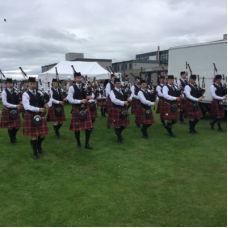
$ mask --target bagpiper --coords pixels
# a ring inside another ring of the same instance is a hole
[[[167,83],[163,88],[164,101],[163,110],[163,115],[164,119],[168,121],[166,126],[167,132],[168,132],[170,137],[177,137],[173,134],[172,129],[172,125],[173,125],[179,120],[179,116],[177,106],[177,101],[180,101],[180,94],[178,94],[177,89],[177,88],[174,84],[174,76],[172,75],[168,75],[168,79]]]
[[[136,117],[139,103],[138,96],[137,96],[140,89],[139,83],[140,81],[140,77],[135,77],[134,85],[131,86],[132,98],[132,103],[131,114],[134,115],[135,115],[135,122],[137,127],[140,128],[141,128],[140,124],[137,122]]]
[[[200,102],[202,101],[202,98],[199,98],[203,95],[201,93],[199,96],[199,89],[197,85],[195,83],[196,79],[196,75],[191,75],[189,81],[188,85],[185,86],[185,94],[187,98],[187,102],[185,108],[185,116],[183,116],[187,119],[189,119],[189,132],[190,134],[194,134],[198,133],[195,129],[195,127],[196,125],[203,116],[200,108],[199,103]]]
[[[70,130],[75,132],[75,136],[77,141],[77,148],[81,149],[82,148],[80,140],[80,132],[81,130],[85,130],[86,141],[85,142],[85,148],[88,149],[94,149],[89,144],[90,135],[93,128],[92,120],[91,115],[90,109],[88,104],[88,100],[93,98],[91,97],[93,96],[86,96],[86,91],[85,84],[82,83],[82,77],[80,72],[74,72],[74,78],[75,84],[69,88],[68,95],[68,100],[72,105],[72,117],[71,121]]]
[[[46,116],[46,108],[51,107],[52,104],[51,99],[49,101],[49,95],[47,94],[44,95],[42,92],[36,89],[36,78],[34,77],[29,77],[28,82],[28,89],[27,91],[23,93],[22,100],[23,105],[25,110],[24,117],[23,131],[23,135],[30,136],[31,136],[31,138],[30,143],[33,149],[34,154],[33,158],[36,160],[39,159],[38,153],[43,154],[44,152],[41,146],[46,136],[46,134],[50,134],[45,118]]]
[[[99,93],[99,97],[97,98],[98,100],[98,107],[100,107],[101,112],[101,116],[104,117],[106,117],[105,113],[106,111],[106,101],[107,99],[105,90],[103,81],[101,81],[100,84],[99,89],[98,87]]]
[[[19,102],[16,91],[13,87],[13,83],[12,78],[7,78],[6,81],[6,87],[7,88],[2,91],[2,102],[4,106],[3,109],[1,119],[1,123],[0,128],[8,128],[8,134],[10,138],[10,141],[11,145],[15,145],[17,141],[16,136],[17,132],[21,126],[20,112],[19,109],[21,108],[21,104]]]
[[[54,78],[53,80],[52,78],[52,87],[49,91],[50,98],[52,99],[52,106],[48,108],[48,112],[47,121],[50,122],[54,122],[54,124],[53,126],[56,136],[57,139],[60,139],[60,135],[59,130],[63,124],[63,121],[66,121],[64,107],[64,101],[68,100],[64,97],[63,92],[63,91],[60,87],[59,89],[59,84],[58,80]]]
[[[185,98],[184,100],[185,96],[183,92],[183,99],[179,99],[181,100],[178,102],[178,107],[180,110],[180,114],[179,112],[180,118],[180,123],[183,124],[187,124],[184,122],[183,115],[184,117],[185,108],[186,100]],[[184,71],[180,72],[180,74],[181,78],[177,80],[177,84],[180,89],[181,87],[181,90],[184,90],[185,87],[188,83],[186,79],[186,73],[187,72]]]
[[[161,122],[163,125],[164,128],[166,126],[165,121],[165,120],[162,114],[163,112],[164,98],[163,91],[162,91],[165,84],[165,76],[160,76],[159,81],[159,85],[157,85],[156,89],[158,96],[159,100],[156,113],[160,113],[160,118]]]
[[[148,135],[147,130],[153,123],[155,123],[154,117],[151,108],[154,104],[154,102],[151,102],[150,99],[150,95],[146,88],[147,86],[146,81],[141,79],[140,82],[140,89],[137,96],[139,101],[139,108],[138,106],[136,117],[137,123],[142,124],[141,132],[142,132],[144,138],[147,139],[148,139]]]
[[[119,78],[115,78],[114,83],[115,88],[110,92],[111,106],[109,113],[108,122],[108,124],[115,127],[115,134],[117,135],[118,139],[118,143],[122,144],[123,137],[121,136],[122,132],[129,124],[129,117],[127,107],[129,101],[130,103],[131,99],[126,97],[123,93],[121,89],[121,83]]]
[[[121,82],[121,86],[123,93],[128,93],[130,98],[132,93],[131,90],[129,80],[129,79],[128,75],[125,75],[125,77],[124,81]],[[131,106],[131,102],[130,101],[127,108],[128,110]]]
[[[106,112],[108,115],[111,107],[111,102],[112,104],[110,97],[110,92],[115,88],[114,83],[114,79],[117,77],[113,74],[111,74],[111,81],[108,83],[107,83],[105,91],[106,91],[107,102],[106,105]],[[110,127],[107,123],[107,128],[110,129]]]
[[[222,76],[220,75],[216,75],[214,79],[214,84],[210,86],[211,96],[212,94],[213,99],[209,114],[210,117],[214,117],[215,119],[214,121],[210,122],[211,128],[213,131],[214,129],[214,124],[217,123],[219,132],[224,132],[222,128],[221,129],[220,121],[224,116],[224,106],[223,101],[226,101],[227,99],[227,89],[225,85],[221,83]]]

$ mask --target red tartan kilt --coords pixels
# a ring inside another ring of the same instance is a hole
[[[94,119],[94,118],[98,117],[97,110],[96,108],[94,111],[91,111],[90,109],[91,118]],[[88,103],[89,105],[90,108],[90,103]]]
[[[53,107],[55,106],[50,106],[52,107],[48,108],[48,112],[47,121],[49,122],[53,122],[66,121],[65,115],[64,106],[61,105],[60,107],[62,108],[62,116],[56,116],[55,114],[55,110],[57,107],[58,106]]]
[[[10,116],[10,111],[8,110],[3,109],[2,111],[1,122],[0,128],[14,128],[21,127],[21,122],[20,113],[18,109],[17,110],[18,117],[15,119],[11,119]]]
[[[100,100],[96,100],[98,101],[97,105],[100,107],[106,106],[106,102],[107,104],[106,99],[98,99]]]
[[[76,107],[72,109],[72,116],[70,128],[71,131],[77,131],[81,130],[92,129],[94,128],[92,122],[91,113],[89,107],[86,108]],[[86,112],[87,114],[87,119],[83,121],[81,121],[79,117],[79,113],[81,110],[85,110],[88,109]]]
[[[25,111],[24,107],[22,106],[19,110],[20,113],[24,113]]]
[[[23,133],[23,135],[32,136],[43,135],[50,134],[50,132],[48,128],[47,122],[46,122],[45,118],[42,118],[41,126],[34,126],[32,123],[32,119],[34,117],[30,115],[25,112],[24,115]],[[34,113],[34,115],[37,114],[41,114],[39,113]]]
[[[137,115],[137,111],[138,109],[139,103],[137,99],[133,99],[132,101],[131,112],[132,115]]]
[[[214,117],[223,118],[224,116],[224,108],[220,109],[218,105],[219,100],[218,102],[218,100],[213,100],[212,103],[209,114],[209,117]]]
[[[151,113],[152,111],[152,116],[151,118],[147,118],[145,112],[147,111],[143,109],[139,106],[137,112],[135,122],[138,124],[151,124],[155,123],[155,122],[152,110],[151,109],[150,107]]]
[[[199,119],[203,117],[200,107],[198,105],[198,110],[196,111],[193,110],[193,104],[188,102],[188,100],[185,107],[185,113],[184,118],[189,119],[195,119],[195,118]]]
[[[178,100],[177,107],[180,109],[185,109],[186,103],[184,104],[183,105],[182,98],[179,102]]]
[[[177,104],[177,102],[175,101],[167,101],[169,104],[168,103],[167,105],[165,100],[164,102],[162,116],[163,119],[166,120],[177,120],[175,121],[179,120],[180,116],[179,118],[178,108],[176,111],[177,112],[172,112],[171,109],[171,105],[168,105],[171,104]]]
[[[110,109],[108,120],[108,125],[120,127],[121,126],[125,126],[129,125],[129,113],[126,119],[121,119],[120,116],[122,111],[126,110],[125,106],[120,109],[112,107]]]
[[[164,100],[162,99],[164,98],[159,97],[159,100],[156,113],[162,113]]]
[[[111,101],[110,97],[107,98],[106,107],[106,113],[109,114],[112,102]]]

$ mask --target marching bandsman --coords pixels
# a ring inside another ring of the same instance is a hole
[[[209,114],[210,117],[214,117],[216,119],[212,122],[210,122],[211,128],[213,131],[214,129],[214,124],[217,123],[219,132],[224,132],[221,127],[220,122],[220,121],[224,116],[224,106],[222,101],[226,101],[227,99],[227,92],[226,87],[223,87],[223,85],[221,83],[222,76],[220,75],[216,75],[214,80],[214,84],[210,86],[210,89],[213,99]]]
[[[139,123],[137,123],[136,119],[137,111],[139,103],[138,97],[137,95],[140,89],[139,82],[140,82],[140,78],[139,77],[135,77],[134,85],[131,86],[132,98],[132,103],[131,114],[134,115],[135,115],[135,122],[138,128],[142,128],[141,127]]]
[[[90,108],[90,111],[92,123],[96,122],[95,121],[95,117],[96,118],[98,117],[96,103],[97,101],[95,95],[96,97],[96,92],[94,91],[93,93],[92,91],[92,86],[90,82],[88,82],[88,87],[90,87],[91,88],[91,92],[92,92],[90,95],[89,96],[93,97],[92,98],[88,100],[88,104]],[[93,130],[90,131],[93,132]],[[88,93],[87,95],[88,97]]]
[[[51,107],[51,98],[47,104],[44,100],[46,99],[46,98],[44,94],[36,89],[36,78],[34,77],[29,77],[28,82],[28,90],[24,93],[22,97],[22,101],[25,111],[24,116],[23,135],[30,136],[31,136],[31,138],[30,143],[33,149],[34,154],[34,158],[35,160],[39,159],[38,153],[43,154],[44,152],[41,146],[43,141],[44,141],[46,134],[50,134],[45,118],[46,108]]]
[[[25,80],[22,80],[21,83],[21,92],[23,96],[23,93],[27,91],[28,87],[27,83],[28,84],[29,83]],[[24,114],[25,110],[24,111],[23,103],[20,109],[20,113],[22,113],[22,117],[24,118]]]
[[[49,91],[50,97],[52,100],[52,105],[50,108],[49,106],[47,120],[49,122],[54,122],[54,125],[53,125],[57,140],[58,139],[60,139],[60,135],[59,130],[63,124],[63,121],[66,121],[64,109],[64,101],[68,100],[67,99],[63,97],[63,90],[59,88],[59,84],[57,79],[53,79],[52,82],[52,87]]]
[[[117,135],[118,139],[118,143],[122,144],[122,141],[123,139],[121,134],[124,129],[129,125],[129,118],[127,108],[128,102],[132,101],[129,99],[131,98],[126,98],[121,89],[121,84],[120,79],[116,78],[115,77],[114,83],[115,87],[110,93],[110,98],[112,103],[111,106],[109,113],[108,121],[108,125],[114,126],[115,128],[115,134]]]
[[[21,108],[21,104],[19,102],[16,91],[13,87],[13,82],[11,78],[7,78],[6,81],[6,89],[2,91],[2,102],[4,106],[3,109],[1,119],[1,123],[0,128],[8,128],[8,134],[10,138],[10,141],[11,145],[15,145],[16,141],[17,143],[16,134],[17,132],[21,126],[21,122],[19,109]]]
[[[187,102],[185,108],[185,116],[183,116],[187,119],[189,119],[189,124],[190,134],[194,134],[199,133],[195,130],[195,126],[203,116],[199,105],[199,104],[197,103],[202,101],[202,98],[199,98],[198,89],[198,88],[195,83],[196,79],[196,75],[191,75],[189,81],[188,85],[185,86],[185,94],[187,98]]]
[[[141,79],[140,82],[140,89],[137,96],[139,101],[139,108],[138,106],[136,117],[137,123],[142,124],[141,132],[143,133],[143,137],[146,139],[148,139],[148,135],[147,130],[154,122],[155,124],[153,113],[151,109],[151,106],[155,104],[149,100],[149,93],[146,89],[147,86],[146,81]]]
[[[175,136],[172,131],[172,125],[173,125],[179,120],[179,116],[177,106],[177,101],[180,101],[180,96],[177,92],[177,87],[175,87],[174,82],[174,76],[172,75],[168,75],[168,79],[167,83],[163,88],[164,101],[163,110],[163,115],[164,119],[168,121],[167,124],[165,128],[166,128],[168,132],[170,137],[175,137]]]
[[[164,118],[162,114],[163,112],[163,108],[164,98],[163,91],[162,91],[165,84],[165,76],[160,76],[159,83],[160,81],[159,85],[157,85],[156,89],[158,96],[159,100],[156,113],[160,113],[160,118],[161,122],[163,125],[164,128],[166,126]]]
[[[106,106],[106,112],[108,115],[111,107],[111,102],[112,104],[110,97],[110,92],[115,88],[114,83],[114,79],[117,77],[113,74],[111,74],[111,81],[108,83],[107,83],[105,91],[106,89],[106,95],[107,99]],[[110,127],[107,123],[107,128],[109,129]]]
[[[129,81],[128,75],[125,75],[125,79],[123,80],[126,80],[121,82],[121,86],[123,93],[127,93],[130,92],[131,93]],[[131,101],[128,105],[127,109],[129,109],[131,106]],[[131,96],[131,95],[132,94],[128,95]]]
[[[70,128],[70,130],[75,132],[75,136],[77,141],[77,148],[81,149],[82,148],[80,140],[80,132],[81,130],[85,130],[86,141],[85,142],[85,148],[88,149],[93,149],[89,144],[89,140],[91,132],[93,128],[91,114],[90,109],[88,105],[88,100],[92,99],[92,96],[86,96],[85,84],[82,83],[82,79],[81,74],[80,72],[75,72],[74,74],[74,78],[75,84],[69,88],[68,95],[68,100],[72,105],[72,118]]]
[[[184,71],[180,72],[180,74],[181,78],[177,80],[177,83],[178,87],[180,87],[183,91],[185,87],[188,83],[186,79],[186,73],[187,72]],[[184,121],[183,117],[185,108],[185,102],[184,104],[183,99],[181,99],[178,103],[178,105],[179,103],[178,108],[180,108],[180,123],[183,124],[187,124]],[[183,95],[184,97],[184,94]]]
[[[104,117],[106,117],[105,113],[106,111],[106,99],[107,101],[105,90],[103,81],[101,81],[100,84],[99,89],[98,87],[99,93],[99,97],[97,98],[98,100],[98,107],[100,107],[101,112],[101,116]]]

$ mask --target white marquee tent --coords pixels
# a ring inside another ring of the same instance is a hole
[[[74,79],[73,75],[73,71],[71,66],[73,65],[75,70],[78,72],[82,72],[81,73],[84,77],[86,74],[88,78],[92,78],[96,77],[96,80],[101,80],[110,79],[110,73],[103,68],[96,62],[92,62],[72,61],[60,61],[57,65],[46,72],[42,73],[38,75],[38,80],[42,80],[42,85],[39,84],[39,88],[44,88],[44,92],[45,91],[49,89],[48,85],[48,81],[51,85],[52,78],[56,78],[56,72],[55,67],[57,67],[58,74],[60,80],[67,80],[67,78],[70,74],[72,80]]]

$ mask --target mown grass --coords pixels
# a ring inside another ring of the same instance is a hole
[[[143,139],[140,130],[134,125],[134,116],[130,116],[130,125],[123,133],[124,140],[122,145],[117,144],[117,139],[112,128],[108,130],[106,126],[107,118],[97,118],[94,124],[95,129],[91,136],[90,145],[94,147],[94,150],[77,149],[73,131],[69,131],[71,105],[65,106],[67,120],[61,129],[61,141],[55,138],[52,123],[49,123],[51,134],[47,136],[43,144],[44,154],[40,156],[40,160],[36,161],[32,159],[32,150],[29,143],[30,138],[22,135],[22,129],[17,133],[18,142],[16,146],[10,146],[6,129],[0,129],[0,226],[227,226],[226,206],[227,190],[226,184],[227,164],[227,133],[219,133],[216,126],[214,131],[210,130],[209,124],[211,120],[207,117],[199,122],[196,128],[200,132],[196,135],[188,134],[188,125],[176,124],[172,129],[177,138],[170,138],[160,123],[159,115],[154,114],[156,122],[149,130],[149,140]],[[226,119],[222,121],[222,129],[227,130]],[[81,139],[83,146],[85,137],[82,130]]]

